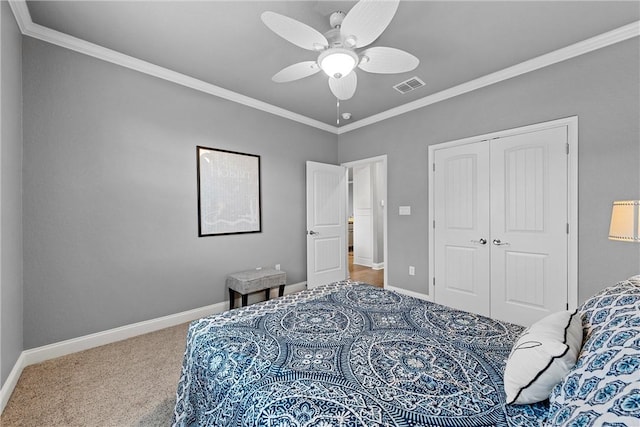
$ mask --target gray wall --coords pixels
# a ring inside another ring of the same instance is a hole
[[[23,185],[12,166],[19,165],[19,136],[6,146],[6,121],[19,120],[18,95],[5,97],[5,83],[20,76],[19,60],[6,72],[5,55],[19,55],[20,41],[14,25],[4,26],[8,9],[3,1],[2,150],[2,381],[22,348],[34,347],[226,300],[224,278],[227,272],[280,262],[291,283],[305,280],[304,161],[336,163],[388,154],[389,259],[385,261],[391,285],[425,293],[427,288],[427,145],[577,114],[580,120],[580,300],[606,285],[640,271],[640,246],[606,240],[611,200],[640,197],[640,179],[635,167],[640,157],[638,40],[629,41],[340,136],[327,133],[25,37],[23,41],[24,139]],[[262,155],[263,233],[197,238],[195,145],[202,145]],[[24,230],[24,291],[20,286],[20,236],[6,235],[8,230]],[[11,199],[24,185],[22,228],[19,202]],[[400,217],[396,213],[399,205],[412,205],[412,215]],[[24,295],[24,335],[20,327],[22,291]],[[416,265],[416,276],[407,276],[407,265]],[[7,264],[15,270],[5,282]]]
[[[337,136],[79,54],[25,36],[24,43],[24,145],[24,344],[30,348],[227,300],[224,278],[228,272],[280,263],[291,284],[306,280],[305,193],[305,160],[337,164]],[[196,144],[261,155],[263,233],[197,238]]]
[[[4,384],[10,372],[23,349],[23,327],[22,323],[23,309],[22,270],[22,103],[22,91],[21,62],[22,48],[21,35],[7,2],[0,2],[1,33],[0,106],[0,238],[0,355],[1,365],[0,384]]]
[[[389,258],[386,262],[390,285],[428,294],[428,199],[427,146],[433,144],[575,115],[579,118],[579,300],[583,300],[601,288],[640,272],[640,245],[607,240],[611,202],[615,200],[640,198],[637,167],[640,156],[640,92],[639,77],[640,73],[639,40],[635,38],[540,70],[341,135],[339,141],[339,162],[346,162],[388,153]],[[412,216],[398,216],[399,205],[411,205]],[[409,265],[416,265],[416,276],[407,275]]]

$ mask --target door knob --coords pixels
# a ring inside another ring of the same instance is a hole
[[[487,240],[483,238],[482,238],[478,240],[471,240],[471,242],[476,244],[485,245],[487,242]]]
[[[494,239],[493,242],[493,244],[497,246],[510,245],[510,243],[506,242],[501,242],[501,240],[499,239]]]
[[[315,235],[320,234],[312,230],[311,230],[307,232],[309,233],[307,234],[311,235]]]

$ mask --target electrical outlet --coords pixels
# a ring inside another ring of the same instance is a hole
[[[413,266],[409,266],[409,274],[410,276],[414,276],[415,274],[415,267]]]
[[[280,264],[276,264],[275,266],[275,270],[280,270],[281,268]]]

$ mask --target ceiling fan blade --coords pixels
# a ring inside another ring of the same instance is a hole
[[[354,47],[360,48],[368,45],[378,38],[390,23],[398,8],[399,0],[378,1],[374,0],[360,0],[347,14],[342,23],[341,28],[341,32],[348,42],[350,37],[355,37],[355,43]]]
[[[273,81],[279,83],[288,82],[306,77],[314,74],[321,70],[315,61],[304,61],[289,66],[276,73],[272,78]]]
[[[322,50],[328,46],[328,42],[324,35],[311,27],[294,19],[285,16],[274,12],[267,11],[261,14],[261,18],[265,25],[279,36],[292,43],[302,48],[317,51]]]
[[[413,70],[419,65],[419,59],[413,55],[409,53],[399,49],[387,47],[373,47],[361,52],[362,59],[358,67],[365,71],[372,73],[390,74],[406,72]]]
[[[346,76],[337,79],[332,77],[329,78],[329,86],[333,94],[340,100],[345,100],[349,99],[354,95],[357,85],[357,74],[353,71]]]

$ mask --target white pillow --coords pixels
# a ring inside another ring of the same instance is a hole
[[[504,376],[504,382],[507,404],[528,404],[542,401],[548,398],[554,386],[560,382],[575,364],[581,347],[583,334],[581,318],[577,311],[572,312],[564,311],[552,314],[535,323],[525,330],[514,345],[507,361]]]

